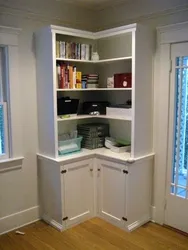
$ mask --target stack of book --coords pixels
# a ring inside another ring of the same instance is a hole
[[[105,137],[108,136],[109,136],[109,125],[107,124],[96,123],[92,124],[85,124],[79,125],[77,126],[78,132],[78,134],[82,136],[83,138],[82,143],[82,147],[89,149],[94,149],[104,147]]]
[[[98,88],[99,75],[97,74],[88,74],[87,77],[87,88]]]
[[[82,87],[82,73],[79,71],[77,71],[76,66],[72,66],[64,63],[58,63],[56,67],[57,75],[57,88],[60,89],[77,89],[75,88],[81,89]]]
[[[84,60],[91,60],[92,49],[92,45],[87,44],[83,44],[71,42],[60,41],[56,41],[56,57],[59,58],[71,59]]]

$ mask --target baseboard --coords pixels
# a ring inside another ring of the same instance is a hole
[[[42,219],[48,224],[49,224],[58,230],[62,232],[64,230],[63,226],[54,220],[52,219],[47,215],[42,215]]]
[[[151,217],[148,215],[146,215],[142,217],[143,218],[139,220],[134,222],[131,224],[127,226],[128,231],[130,232],[141,226],[150,221],[151,221]]]
[[[156,207],[155,206],[151,206],[151,221],[155,223],[156,221],[156,214],[155,216],[156,212]]]
[[[4,234],[11,231],[26,225],[30,224],[39,220],[40,220],[39,213],[39,208],[40,207],[36,206],[31,208],[12,214],[5,217],[0,218],[0,235]]]

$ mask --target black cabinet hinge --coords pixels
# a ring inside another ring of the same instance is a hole
[[[130,173],[126,170],[123,170],[124,175],[125,174],[126,174]]]
[[[65,221],[68,220],[68,217],[65,217],[61,220]]]
[[[65,174],[67,171],[68,170],[63,170],[62,169],[61,174]]]
[[[122,220],[127,221],[128,221],[127,218],[123,217],[122,216]]]

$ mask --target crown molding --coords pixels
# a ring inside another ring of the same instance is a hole
[[[18,28],[9,27],[5,26],[0,26],[0,33],[4,33],[8,34],[19,35],[21,33],[22,29]]]
[[[48,25],[53,23],[57,25],[61,25],[69,27],[82,28],[90,30],[95,30],[95,27],[90,24],[88,20],[88,24],[83,20],[84,21],[79,21],[79,19],[76,21],[70,21],[72,20],[65,17],[63,16],[52,13],[50,16],[48,13],[38,11],[34,9],[29,9],[22,7],[17,7],[11,6],[1,5],[0,12],[1,15],[5,15],[14,16],[20,18],[24,18],[29,20],[38,21],[44,23],[45,23]]]
[[[188,11],[188,4],[184,5],[182,5],[174,7],[169,9],[165,9],[157,12],[149,13],[151,14],[141,15],[140,16],[133,18],[128,18],[118,22],[114,22],[109,24],[109,25],[102,26],[102,29],[107,29],[108,28],[112,27],[116,27],[124,25],[131,23],[138,23],[143,21],[148,20],[154,19],[166,16],[175,14],[180,12],[184,12]],[[98,27],[97,30],[100,31],[101,29],[101,28]]]

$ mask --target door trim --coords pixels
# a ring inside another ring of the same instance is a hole
[[[170,52],[171,45],[175,43],[188,42],[188,22],[183,22],[185,23],[180,23],[157,28],[157,48],[155,61],[154,68],[154,129],[153,127],[154,135],[154,150],[155,154],[154,181],[154,197],[153,201],[155,208],[155,216],[152,220],[160,224],[164,224],[165,215],[166,193],[167,163],[168,165],[168,130],[169,108],[170,79],[170,68],[171,63],[170,58]]]

